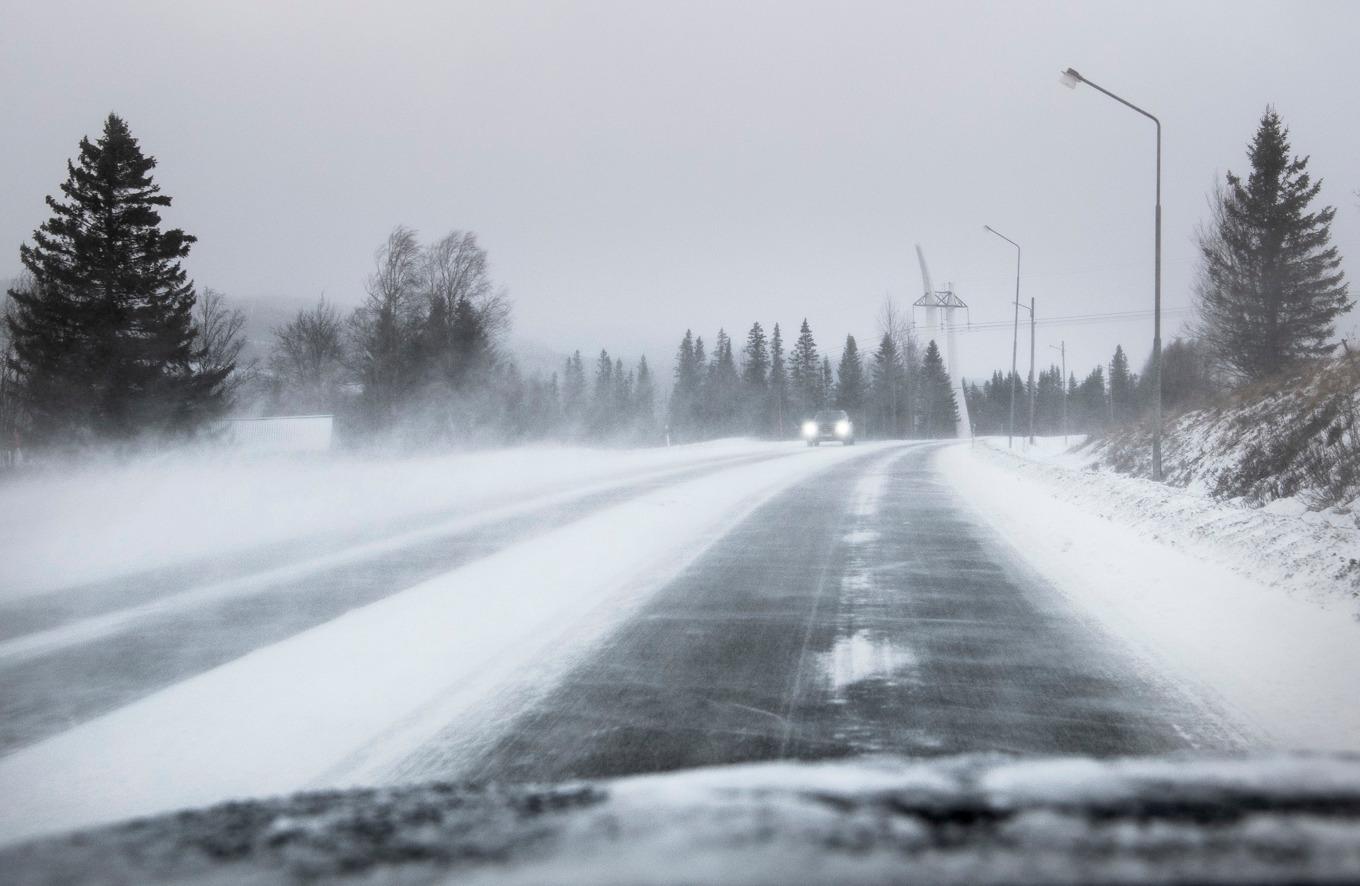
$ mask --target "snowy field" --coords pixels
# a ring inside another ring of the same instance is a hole
[[[943,450],[937,462],[980,519],[993,524],[1029,563],[1097,621],[1198,690],[1214,696],[1264,744],[1293,749],[1360,752],[1360,710],[1355,687],[1360,675],[1360,622],[1357,618],[1357,560],[1360,556],[1360,530],[1317,515],[1249,508],[1240,502],[1217,502],[1197,493],[1087,468],[1088,457],[1067,451],[1061,438],[1048,438],[1008,451],[1003,437]]]

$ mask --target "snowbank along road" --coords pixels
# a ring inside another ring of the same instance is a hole
[[[938,444],[888,444],[817,450],[753,443],[693,448],[539,484],[517,482],[473,502],[438,498],[448,479],[430,478],[435,507],[390,508],[381,521],[333,525],[318,539],[295,532],[269,543],[201,551],[193,562],[159,562],[143,573],[119,567],[60,586],[6,587],[0,607],[0,842],[179,807],[319,787],[463,778],[535,781],[662,771],[707,764],[886,752],[925,756],[989,750],[1108,755],[1241,747],[1257,739],[1195,683],[1114,636],[1024,559],[940,472]]]

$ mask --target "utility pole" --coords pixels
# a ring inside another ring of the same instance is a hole
[[[1035,360],[1036,334],[1035,301],[1032,296],[1030,305],[1031,327],[1031,341],[1029,379],[1029,441],[1032,446],[1035,442],[1035,427],[1034,429],[1036,388],[1035,379]]]
[[[1062,395],[1062,424],[1065,449],[1068,445],[1068,393],[1067,372],[1065,358],[1065,339],[1060,346],[1049,345],[1051,349],[1060,350],[1062,361],[1060,388]]]
[[[1029,391],[1029,418],[1028,435],[1030,444],[1035,443],[1034,430],[1034,393],[1035,335],[1035,301],[1032,297],[1030,305],[1026,306],[1017,301],[1015,303],[1017,310],[1023,308],[1029,311],[1031,319],[1031,341],[1029,379],[1028,383]]]
[[[1021,248],[1019,244],[997,231],[989,225],[984,225],[984,229],[1009,243],[1017,249],[1016,261],[1015,306],[1014,313],[1012,362],[1010,384],[1011,391],[1010,402],[1010,416],[1008,430],[1008,448],[1013,447],[1013,442],[1015,426],[1015,407],[1017,374],[1016,367],[1018,344],[1018,311],[1020,307],[1020,274]]]

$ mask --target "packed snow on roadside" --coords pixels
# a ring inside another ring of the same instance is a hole
[[[1117,474],[1101,466],[1101,456],[1074,436],[1066,447],[1061,437],[1037,438],[1033,445],[1019,441],[1013,451],[999,438],[983,438],[976,445],[999,456],[1015,456],[1011,467],[1025,475],[1050,485],[1061,499],[1094,508],[1100,516],[1129,526],[1141,536],[1184,550],[1197,557],[1326,606],[1336,606],[1358,612],[1355,604],[1360,596],[1360,527],[1352,517],[1311,510],[1296,497],[1277,499],[1262,507],[1240,498],[1216,501],[1202,485],[1181,488]]]
[[[1027,561],[1090,615],[1187,688],[1221,704],[1261,744],[1292,749],[1360,751],[1360,710],[1354,689],[1360,676],[1360,625],[1355,602],[1360,574],[1360,530],[1302,517],[1213,500],[1202,494],[1089,468],[1089,456],[1062,447],[1060,438],[1008,453],[1004,439],[947,447],[937,458],[962,503],[1011,543],[1018,559]]]

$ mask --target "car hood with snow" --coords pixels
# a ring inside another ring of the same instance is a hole
[[[970,755],[926,760],[875,758],[816,763],[783,762],[721,767],[538,788],[438,784],[304,794],[286,798],[233,803],[139,820],[13,847],[0,853],[0,868],[13,883],[270,883],[346,879],[365,882],[650,883],[929,882],[933,883],[1334,882],[1360,879],[1360,758],[1345,756],[1172,757],[1105,760]]]

